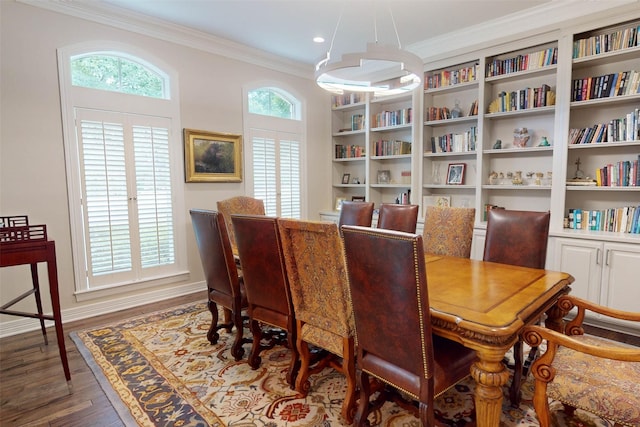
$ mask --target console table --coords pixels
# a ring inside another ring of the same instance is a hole
[[[23,265],[30,265],[33,288],[0,307],[0,313],[5,314],[39,319],[45,344],[48,344],[44,320],[54,320],[57,340],[66,380],[70,382],[71,377],[68,362],[60,310],[55,242],[47,239],[46,225],[29,225],[27,216],[11,216],[9,217],[0,217],[0,267]],[[49,286],[53,315],[43,314],[37,266],[41,262],[45,262],[47,266]],[[38,313],[32,313],[12,310],[8,308],[34,293]]]

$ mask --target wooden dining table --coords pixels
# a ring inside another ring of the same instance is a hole
[[[535,269],[455,257],[425,254],[427,276],[433,333],[458,342],[476,351],[478,359],[471,368],[471,375],[476,383],[475,393],[476,423],[478,427],[499,427],[502,409],[503,389],[509,378],[509,373],[503,362],[505,354],[516,342],[523,327],[533,323],[546,313],[545,326],[559,331],[562,324],[562,314],[555,306],[559,297],[568,293],[574,278],[566,273],[540,269]]]

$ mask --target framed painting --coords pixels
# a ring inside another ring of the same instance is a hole
[[[184,128],[185,157],[185,182],[242,182],[242,135],[193,130]]]
[[[447,184],[452,185],[462,185],[464,182],[465,163],[456,163],[454,164],[449,164],[448,168],[447,179]]]

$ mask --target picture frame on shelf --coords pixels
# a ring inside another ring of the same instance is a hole
[[[356,201],[365,202],[365,196],[352,196],[352,201]]]
[[[344,173],[342,177],[342,184],[349,184],[350,182],[350,174],[348,173]]]
[[[335,210],[337,211],[341,211],[342,205],[342,203],[347,199],[344,197],[336,197],[335,206]]]
[[[391,181],[391,177],[390,170],[379,170],[377,173],[377,183],[380,184],[389,184]]]
[[[185,182],[242,182],[242,135],[194,130],[184,128],[183,134],[185,149]]]
[[[447,185],[462,185],[464,182],[464,176],[466,165],[465,163],[452,163],[448,165],[447,180]]]

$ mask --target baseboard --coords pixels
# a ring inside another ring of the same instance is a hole
[[[206,287],[204,282],[198,282],[155,290],[150,290],[146,292],[134,295],[91,304],[75,308],[66,309],[61,311],[61,315],[63,320],[63,324],[88,318],[136,307],[147,304],[203,291]],[[18,319],[0,323],[0,338],[11,336],[40,329],[39,320],[31,318],[20,318]],[[45,321],[45,324],[48,328],[54,326],[54,321]]]

